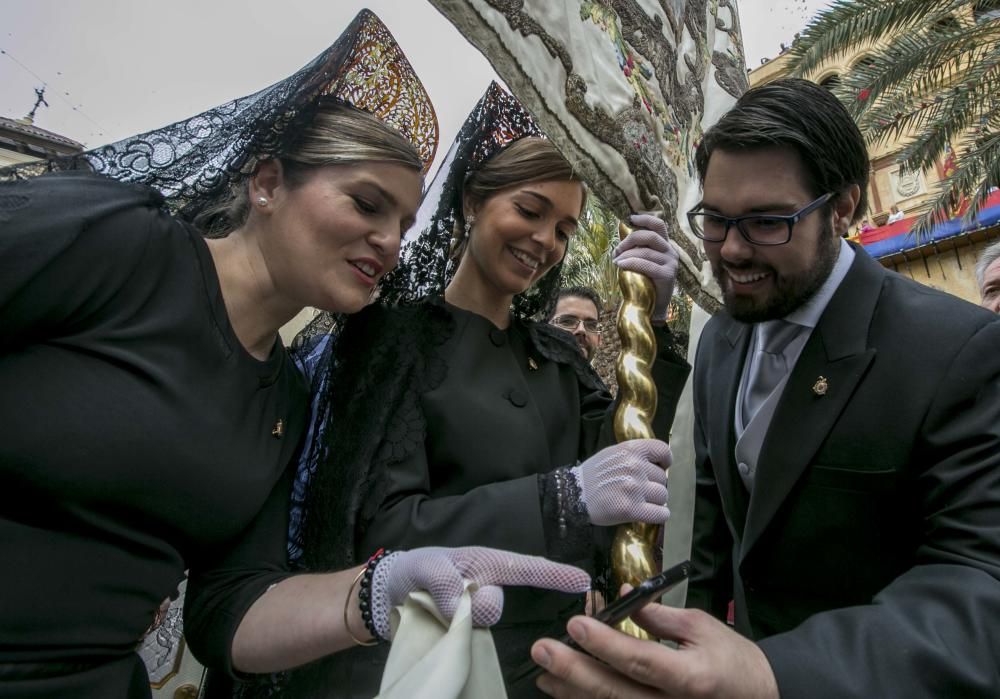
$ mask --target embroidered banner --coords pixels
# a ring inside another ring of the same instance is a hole
[[[622,217],[631,212],[656,211],[665,218],[681,259],[679,282],[698,304],[710,312],[716,310],[721,295],[699,240],[690,233],[684,213],[701,199],[694,163],[694,150],[706,128],[718,120],[748,86],[735,0],[430,0],[486,57],[509,87],[573,164],[577,166],[597,196]]]

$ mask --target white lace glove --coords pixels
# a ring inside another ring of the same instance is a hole
[[[604,449],[569,471],[580,487],[582,501],[592,524],[605,526],[631,522],[662,524],[669,518],[667,482],[665,470],[671,463],[670,446],[657,439],[637,439],[624,442]]]
[[[616,248],[613,254],[615,263],[619,268],[639,273],[651,279],[656,290],[656,299],[652,319],[656,321],[662,321],[666,319],[674,288],[678,265],[678,254],[668,239],[666,225],[659,217],[646,214],[638,214],[629,217],[634,229]]]
[[[475,584],[470,587],[472,620],[475,626],[491,626],[499,620],[503,609],[503,585],[526,586],[581,594],[590,589],[590,577],[585,571],[572,566],[553,562],[541,557],[523,555],[502,550],[482,547],[445,548],[441,547],[429,547],[390,553],[378,562],[372,574],[371,587],[371,608],[373,625],[379,637],[389,639],[389,615],[392,608],[403,603],[410,592],[417,589],[427,590],[441,613],[449,619],[454,615],[467,580]]]

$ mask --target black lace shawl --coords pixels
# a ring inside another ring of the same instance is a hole
[[[371,11],[362,10],[329,49],[291,76],[252,95],[239,98],[185,120],[76,155],[0,168],[0,181],[23,179],[51,171],[88,169],[121,181],[147,185],[163,194],[171,210],[189,222],[208,206],[225,197],[228,189],[245,178],[259,159],[282,154],[297,138],[302,126],[310,121],[315,109],[325,100],[340,101],[369,112],[402,133],[416,147],[427,169],[434,158],[438,136],[436,117],[428,95],[388,29]]]

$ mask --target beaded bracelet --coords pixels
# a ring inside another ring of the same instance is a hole
[[[380,548],[369,559],[360,576],[359,603],[362,619],[366,628],[377,642],[384,641],[376,630],[373,617],[371,603],[371,586],[374,570],[378,563],[386,556],[392,552],[388,549]]]
[[[377,636],[369,641],[362,641],[356,637],[350,627],[348,611],[353,592],[358,583],[368,568],[366,567],[360,570],[353,580],[349,588],[343,612],[343,621],[345,629],[356,645],[365,647],[377,645],[379,643]]]

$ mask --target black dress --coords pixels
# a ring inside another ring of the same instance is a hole
[[[0,561],[0,697],[148,697],[148,680],[135,649],[163,599],[171,595],[189,567],[193,583],[208,576],[261,509],[296,452],[306,419],[307,391],[284,349],[277,343],[267,361],[257,361],[244,350],[231,329],[208,246],[195,230],[168,215],[154,190],[72,171],[0,186]],[[215,632],[231,635],[243,613],[265,586],[283,574],[260,570],[242,590],[230,590],[231,617]],[[270,505],[284,510],[289,490],[278,488]]]
[[[311,485],[306,527],[300,536],[307,566],[316,569],[343,567],[338,551],[347,530],[352,561],[363,561],[378,548],[409,549],[424,546],[487,546],[547,557],[599,573],[612,529],[593,527],[579,516],[560,528],[558,506],[551,480],[541,475],[561,466],[570,466],[612,443],[613,399],[583,357],[571,335],[549,325],[516,320],[503,331],[481,316],[434,299],[421,305],[394,309],[370,308],[352,320],[341,340],[343,353],[332,391],[335,403],[355,406],[333,413],[330,468],[322,467]],[[542,635],[561,633],[569,616],[582,611],[583,597],[523,588],[506,590],[504,615],[493,631],[502,669],[509,670],[526,661],[531,643]],[[377,693],[388,647],[350,649],[289,675],[281,696],[371,697]],[[665,440],[690,367],[674,350],[666,328],[656,332],[661,348],[653,369],[659,393],[655,432]],[[351,487],[344,478],[352,478],[361,500],[329,502]],[[510,688],[511,696],[535,696],[534,686]],[[356,513],[353,521],[342,522],[334,517],[341,511]]]

